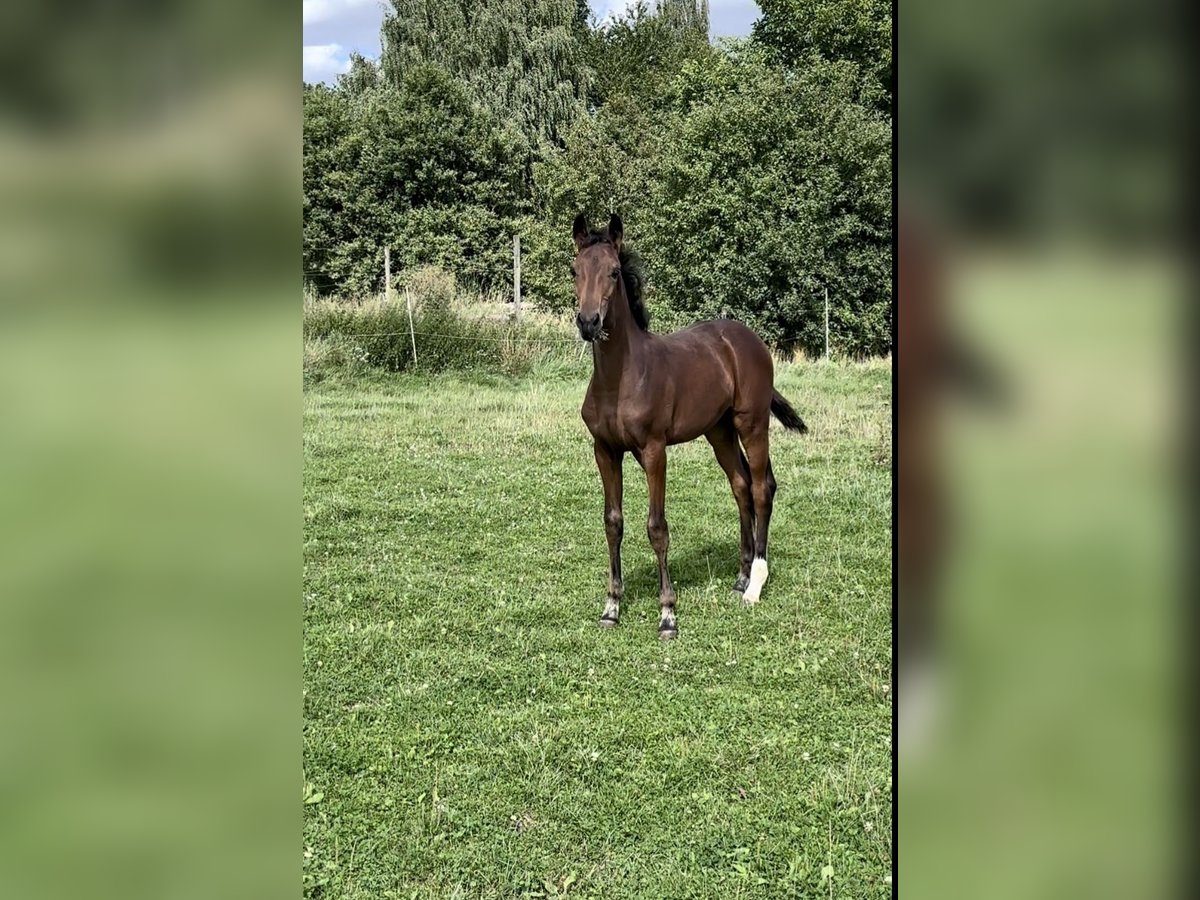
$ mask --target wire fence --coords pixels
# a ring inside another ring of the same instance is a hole
[[[515,336],[503,336],[497,337],[421,331],[406,331],[395,332],[349,332],[353,337],[397,337],[414,335],[418,337],[435,337],[459,340],[501,343],[509,342],[552,343],[566,343],[570,344],[583,343],[581,338],[570,338]]]

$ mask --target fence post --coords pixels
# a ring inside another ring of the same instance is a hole
[[[384,264],[385,262],[385,301],[390,303],[391,297],[391,277],[390,254],[390,245],[385,245]]]
[[[521,273],[520,250],[520,241],[519,234],[514,234],[513,243],[514,301],[514,317],[519,320],[521,311]]]
[[[827,285],[824,289],[824,317],[825,359],[829,360],[829,311],[828,290]]]
[[[415,340],[415,331],[413,325],[411,297],[410,291],[407,285],[405,287],[406,305],[410,327],[410,337],[412,342],[413,358],[413,367],[416,368],[417,362],[417,352]]]

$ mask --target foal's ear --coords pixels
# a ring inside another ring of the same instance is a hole
[[[572,235],[577,251],[581,248],[588,234],[588,229],[585,216],[581,213],[574,220]]]
[[[620,251],[623,240],[623,224],[619,215],[613,213],[610,219],[608,230],[611,241],[617,250]]]

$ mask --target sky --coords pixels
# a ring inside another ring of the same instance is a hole
[[[376,59],[380,54],[379,34],[387,0],[303,0],[303,75],[305,83],[324,82],[334,84],[337,75],[347,70],[350,51],[357,51],[367,58]],[[760,13],[754,0],[710,0],[710,36],[715,37],[748,35],[752,24]],[[632,0],[589,0],[593,13],[601,19],[631,4]]]

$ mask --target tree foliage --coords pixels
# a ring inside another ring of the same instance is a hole
[[[791,76],[769,65],[754,46],[744,46],[707,64],[689,63],[674,84],[672,98],[676,118],[655,171],[644,256],[655,277],[655,296],[670,296],[673,307],[691,320],[730,315],[752,325],[770,342],[819,351],[823,345],[825,291],[829,293],[831,325],[842,351],[857,354],[880,353],[889,347],[891,198],[890,125],[876,112],[854,104],[855,72],[843,64],[819,63]]]
[[[541,140],[556,141],[581,112],[589,75],[581,57],[587,19],[580,19],[585,9],[575,0],[390,0],[392,6],[383,23],[381,68],[384,78],[394,86],[402,83],[410,69],[431,63],[440,66],[466,87],[472,97],[516,125],[534,147]]]
[[[685,61],[708,56],[716,52],[709,43],[708,3],[694,0],[659,0],[652,9],[647,0],[638,0],[607,26],[592,33],[587,46],[587,59],[594,73],[591,96],[594,105],[599,107],[616,98],[633,99],[644,105],[657,105],[665,98],[671,82]]]
[[[785,66],[799,70],[820,61],[853,63],[861,78],[859,83],[862,99],[883,109],[890,108],[894,79],[892,51],[892,4],[883,0],[758,0],[763,14],[752,29],[753,40],[768,50]]]
[[[486,290],[503,270],[514,218],[526,210],[519,137],[470,101],[467,91],[444,71],[429,65],[411,68],[398,88],[368,89],[359,94],[317,86],[305,89],[304,124],[304,267],[316,286],[362,292],[380,289],[383,244],[392,244],[396,266],[431,264],[444,266]]]
[[[487,290],[511,287],[511,234],[523,238],[523,292],[529,301],[555,310],[571,307],[570,223],[581,210],[598,222],[618,210],[645,264],[649,302],[658,323],[681,324],[722,314],[744,319],[775,345],[819,352],[823,345],[825,291],[829,296],[833,348],[851,354],[885,353],[891,346],[891,92],[890,19],[876,0],[765,0],[751,39],[711,45],[705,0],[663,0],[635,5],[615,21],[596,24],[580,0],[392,0],[379,64],[356,57],[336,88],[306,86],[304,109],[305,277],[321,291],[370,292],[380,288],[383,244],[391,242],[394,269],[420,264],[443,265],[464,284]]]

